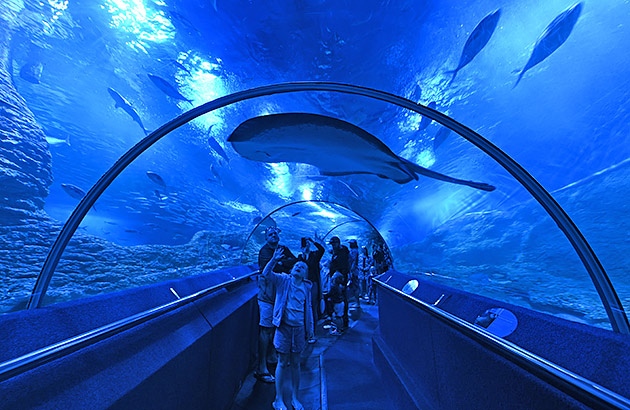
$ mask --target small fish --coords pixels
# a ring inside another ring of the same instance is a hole
[[[53,137],[46,136],[45,138],[49,145],[54,146],[65,144],[67,144],[69,146],[71,145],[69,140],[69,136],[65,139],[64,140]]]
[[[211,136],[208,136],[208,143],[213,150],[219,155],[223,158],[224,158],[226,162],[229,162],[229,159],[226,153],[219,143]]]
[[[211,166],[211,171],[214,176],[216,181],[219,182],[221,181],[221,178],[219,174],[214,165]]]
[[[475,27],[465,43],[457,68],[446,72],[448,74],[453,74],[451,79],[449,85],[453,82],[458,71],[471,62],[473,59],[487,44],[495,30],[501,14],[501,9],[499,9],[488,15]]]
[[[149,179],[155,183],[164,187],[166,187],[166,185],[162,177],[158,174],[154,172],[150,171],[146,171],[146,174]]]
[[[139,232],[135,229],[125,229],[125,232],[128,233],[136,233]]]
[[[115,108],[120,108],[124,110],[142,129],[146,136],[150,133],[145,129],[139,115],[129,102],[121,95],[116,91],[108,87],[107,89],[109,94],[115,102]]]
[[[154,190],[154,194],[157,198],[157,199],[161,201],[167,199],[168,197],[164,195],[159,191],[158,190]]]
[[[192,100],[185,97],[172,85],[164,79],[155,75],[151,74],[147,74],[149,78],[155,86],[167,95],[175,99],[180,100],[186,101],[192,104]]]
[[[529,59],[519,75],[514,87],[519,83],[526,71],[537,65],[544,60],[563,44],[567,40],[573,29],[579,17],[584,4],[581,2],[570,7],[557,16],[545,29],[541,36],[537,40],[531,55]]]
[[[174,59],[172,59],[171,62],[177,67],[189,74],[191,74],[191,73],[183,64],[178,61]]]
[[[451,130],[449,128],[442,126],[437,132],[434,138],[433,142],[434,150],[436,150],[446,139],[450,134]]]
[[[433,120],[425,116],[424,115],[421,119],[418,129],[420,131],[426,129],[431,123],[432,121]],[[427,107],[432,109],[435,110],[437,106],[437,102],[433,101],[429,103]]]
[[[297,212],[293,214],[292,213],[292,217],[294,217],[300,214],[301,214],[301,212]]]
[[[43,70],[43,64],[38,61],[33,62],[27,62],[20,70],[20,77],[25,80],[33,84],[40,84],[42,74]]]
[[[225,250],[230,250],[231,248],[231,246],[227,244],[221,244],[221,247]]]
[[[62,182],[61,186],[64,191],[71,197],[75,199],[82,199],[85,195],[87,193],[80,188],[74,185],[70,184],[63,184]]]
[[[64,191],[72,198],[81,200],[86,194],[86,192],[80,188],[72,184],[63,184],[62,182],[61,186]],[[92,209],[96,210],[96,208],[93,204]]]

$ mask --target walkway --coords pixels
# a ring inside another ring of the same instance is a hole
[[[383,410],[390,408],[388,397],[382,386],[379,375],[372,361],[372,337],[378,325],[378,307],[362,303],[362,310],[356,310],[351,314],[350,328],[341,336],[332,336],[319,324],[316,329],[317,343],[308,346],[302,357],[302,369],[299,396],[306,410],[336,410],[340,409]],[[251,373],[246,379],[231,410],[269,410],[275,395],[275,385],[258,382]]]

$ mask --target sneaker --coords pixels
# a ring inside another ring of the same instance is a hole
[[[330,324],[325,324],[324,326],[323,324],[323,329],[330,329],[334,327]]]
[[[343,334],[343,332],[338,329],[334,328],[335,329],[331,329],[329,333],[330,335],[339,336]]]

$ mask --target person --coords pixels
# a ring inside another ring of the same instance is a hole
[[[335,236],[330,239],[329,243],[332,247],[332,256],[329,267],[329,276],[332,277],[337,272],[343,275],[343,279],[344,279],[342,292],[344,305],[343,320],[343,330],[349,326],[348,305],[348,294],[347,287],[349,272],[349,252],[348,248],[340,243],[340,239]]]
[[[368,299],[368,291],[367,280],[369,272],[369,267],[372,265],[372,261],[368,253],[367,247],[363,246],[359,255],[359,272],[360,294],[361,298]]]
[[[331,280],[331,286],[329,291],[326,295],[326,299],[327,313],[330,317],[331,323],[330,330],[330,334],[337,336],[342,334],[340,329],[342,328],[343,323],[342,321],[344,308],[343,303],[343,296],[342,292],[344,284],[344,279],[342,273],[336,272]]]
[[[261,275],[258,280],[258,302],[260,318],[259,323],[258,354],[258,362],[257,369],[254,375],[258,380],[268,383],[273,383],[275,380],[268,369],[267,363],[269,351],[273,349],[271,343],[273,335],[274,327],[272,323],[273,303],[275,296],[273,287]],[[265,232],[266,244],[259,250],[258,259],[259,269],[263,269],[271,259],[275,251],[279,249],[282,256],[273,267],[276,272],[290,272],[290,269],[296,259],[288,248],[279,244],[279,236],[280,230],[275,227],[269,227]]]
[[[360,308],[360,303],[359,272],[359,258],[358,245],[356,239],[349,239],[349,273],[348,298],[354,301],[353,303],[356,303],[357,308]]]
[[[317,324],[320,315],[319,308],[320,302],[322,299],[322,293],[320,263],[326,249],[319,243],[309,237],[305,237],[301,239],[301,255],[298,255],[298,259],[306,262],[308,267],[308,278],[312,283],[312,296],[311,294],[313,317],[313,322]],[[315,246],[315,250],[311,251],[311,245]]]
[[[370,266],[369,268],[368,281],[368,304],[375,304],[376,302],[376,286],[373,281],[374,277],[378,276],[377,270],[374,266]]]
[[[276,326],[275,336],[273,342],[279,356],[278,365],[276,369],[276,395],[272,408],[279,410],[288,410],[284,401],[283,386],[288,383],[291,403],[294,409],[304,409],[298,398],[300,375],[300,356],[306,345],[306,339],[314,337],[313,315],[311,309],[311,283],[308,279],[308,265],[303,261],[296,262],[288,275],[274,273],[273,268],[283,257],[283,249],[276,249],[269,262],[262,271],[261,276],[267,280],[276,289],[274,302],[272,323]]]
[[[374,266],[376,267],[377,273],[379,275],[385,272],[386,271],[385,262],[385,256],[383,252],[382,247],[380,244],[374,244],[373,247],[373,256]]]

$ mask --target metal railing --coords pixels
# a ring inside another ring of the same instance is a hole
[[[36,350],[13,359],[0,363],[0,382],[61,357],[68,355],[78,350],[113,336],[200,299],[210,294],[257,275],[259,271],[253,271],[252,273],[209,287],[187,296],[145,311],[133,315],[56,343]]]
[[[496,353],[584,404],[597,409],[621,409],[630,410],[630,400],[602,386],[545,359],[517,345],[491,333],[433,305],[411,296],[380,280],[386,273],[377,278],[373,279],[380,287],[402,298],[406,301],[419,308],[468,337],[480,343],[485,347]]]

